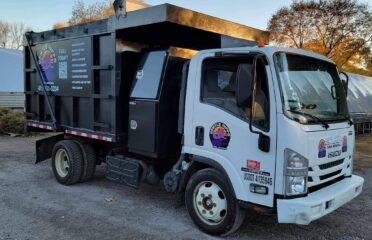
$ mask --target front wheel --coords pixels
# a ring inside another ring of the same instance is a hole
[[[186,206],[193,221],[202,231],[214,235],[227,235],[236,231],[241,225],[245,216],[245,211],[238,206],[237,201],[234,196],[233,191],[228,185],[228,181],[218,170],[211,168],[203,169],[194,174],[189,181],[186,188],[185,199]]]

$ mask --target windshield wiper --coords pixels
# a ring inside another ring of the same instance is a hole
[[[333,121],[347,120],[349,125],[352,126],[354,123],[352,119],[351,118],[350,114],[337,114],[337,116],[340,116],[344,118],[342,119],[334,119]],[[328,120],[331,121],[333,120]]]
[[[354,123],[350,116],[351,115],[343,114],[341,115],[347,120],[348,120],[349,125],[352,126]]]
[[[310,117],[317,121],[317,123],[321,123],[324,128],[327,129],[329,128],[329,124],[324,121],[321,119],[311,114],[296,110],[291,109],[287,109],[287,111],[298,114]]]

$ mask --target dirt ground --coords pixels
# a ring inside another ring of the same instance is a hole
[[[354,156],[355,157],[354,168],[354,169],[358,170],[362,170],[368,168],[372,168],[372,137],[368,136],[366,137],[358,137],[356,140],[356,152]]]
[[[147,239],[211,239],[213,238],[202,233],[194,226],[187,213],[185,207],[174,208],[175,196],[164,191],[161,186],[155,187],[142,184],[140,190],[136,190],[113,183],[105,179],[105,171],[104,166],[100,166],[92,182],[70,186],[62,186],[55,181],[51,170],[50,161],[45,161],[37,165],[33,164],[35,158],[34,143],[39,137],[8,137],[0,136],[0,240],[17,239],[21,240],[46,239]],[[356,199],[327,216],[314,222],[307,226],[300,226],[277,223],[275,216],[264,216],[250,212],[242,228],[235,234],[228,238],[235,239],[372,239],[372,138],[358,138],[355,173],[365,178],[364,192]]]

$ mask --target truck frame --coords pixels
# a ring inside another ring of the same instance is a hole
[[[57,133],[36,142],[36,163],[51,158],[53,172],[58,182],[67,185],[88,181],[93,178],[96,165],[106,163],[107,179],[138,189],[141,183],[156,184],[162,182],[166,191],[178,194],[181,203],[185,203],[192,220],[201,230],[214,235],[226,235],[235,231],[241,226],[248,209],[275,214],[281,223],[307,224],[335,210],[361,193],[364,179],[352,174],[353,156],[355,140],[354,128],[348,113],[346,100],[347,80],[341,80],[335,64],[323,56],[298,49],[268,46],[269,33],[167,4],[126,13],[122,8],[124,1],[115,1],[116,15],[107,19],[66,28],[38,33],[30,32],[25,34],[25,124],[27,131],[51,131]]]

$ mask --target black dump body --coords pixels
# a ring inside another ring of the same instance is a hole
[[[167,4],[165,4],[128,13],[126,16],[114,16],[108,19],[61,29],[38,33],[30,33],[26,35],[24,54],[25,67],[26,121],[29,131],[42,130],[51,130],[119,144],[133,152],[156,158],[169,156],[171,149],[179,149],[181,138],[177,130],[179,112],[178,106],[183,64],[197,51],[204,49],[254,45],[258,41],[268,42],[268,33],[255,29]]]

